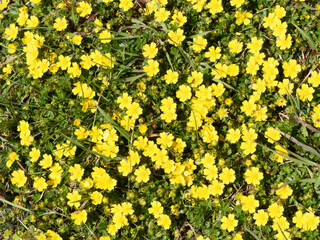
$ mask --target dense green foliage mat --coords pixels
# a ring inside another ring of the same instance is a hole
[[[320,179],[320,131],[320,76],[319,67],[320,5],[317,1],[261,0],[122,0],[118,1],[34,0],[1,0],[0,5],[0,135],[0,239],[162,239],[284,239],[319,239]]]

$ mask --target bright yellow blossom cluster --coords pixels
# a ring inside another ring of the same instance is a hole
[[[19,136],[21,140],[21,142],[20,140],[21,145],[26,146],[30,146],[34,139],[34,138],[35,137],[31,136],[31,132],[29,128],[29,123],[23,120],[22,119],[19,123],[19,127],[18,125],[17,130],[20,132]]]

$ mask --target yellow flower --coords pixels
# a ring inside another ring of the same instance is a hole
[[[187,82],[191,84],[191,87],[195,88],[196,87],[200,85],[203,81],[203,74],[201,73],[202,72],[192,71],[190,76],[187,78]]]
[[[307,100],[310,101],[312,101],[313,97],[313,93],[315,92],[314,88],[308,86],[308,84],[302,84],[301,88],[299,88],[297,89],[297,93],[301,101],[303,101],[303,102]]]
[[[12,23],[8,26],[10,27],[5,28],[4,35],[7,35],[4,37],[8,40],[15,40],[18,34],[18,27],[16,27],[14,23]]]
[[[116,227],[118,229],[122,228],[124,226],[128,225],[128,220],[124,214],[118,212],[113,216],[112,220]]]
[[[36,177],[33,185],[34,188],[38,188],[36,189],[41,192],[46,189],[47,189],[47,184],[44,178],[40,177]]]
[[[206,2],[206,0],[196,0],[198,1],[194,1],[193,7],[197,12],[201,12],[202,11],[204,6]]]
[[[71,58],[72,57],[68,56],[59,55],[58,59],[59,61],[57,62],[57,66],[60,67],[61,70],[67,70],[67,67],[68,69],[71,65]]]
[[[80,129],[76,129],[74,133],[77,137],[78,140],[86,139],[88,137],[89,133],[85,128],[81,127],[78,128]]]
[[[151,207],[149,208],[148,209],[149,214],[153,214],[155,218],[159,218],[160,216],[163,212],[163,208],[160,202],[158,201],[155,201],[151,202]]]
[[[75,34],[77,35],[75,35],[71,38],[71,42],[76,45],[78,46],[82,45],[81,44],[82,39],[83,39],[81,35]]]
[[[136,119],[140,118],[139,117],[142,113],[142,109],[139,105],[138,103],[134,102],[133,103],[128,105],[127,108],[127,112],[126,112],[128,116],[135,120]]]
[[[71,207],[74,206],[76,209],[80,207],[80,203],[79,200],[81,200],[81,196],[77,190],[75,190],[71,193],[68,193],[67,195],[67,199],[70,200],[66,203]]]
[[[292,195],[293,191],[287,183],[286,185],[282,182],[278,184],[278,188],[280,189],[276,190],[276,194],[282,199],[286,199],[290,196]]]
[[[236,11],[235,17],[237,18],[236,23],[237,25],[241,25],[243,23],[244,25],[248,25],[250,24],[250,20],[248,20],[254,16],[250,13],[246,12],[242,12]]]
[[[200,36],[193,38],[193,42],[192,49],[197,53],[199,53],[206,48],[207,44],[207,40],[201,36]]]
[[[114,179],[112,179],[108,173],[106,173],[105,169],[99,167],[95,167],[93,168],[94,172],[91,173],[91,177],[92,176],[95,188],[101,189],[105,190],[106,189],[110,191],[113,190],[117,183],[118,182]]]
[[[182,27],[187,21],[187,17],[182,14],[183,13],[179,11],[175,11],[172,17],[172,22],[170,23],[173,23],[177,25],[178,27]]]
[[[280,140],[281,136],[280,132],[275,128],[271,127],[268,127],[265,133],[266,138],[267,136],[268,142],[273,143],[276,141]]]
[[[229,48],[231,53],[240,53],[242,51],[243,43],[237,41],[237,39],[233,39],[235,40],[230,41],[228,45]]]
[[[101,43],[109,43],[111,42],[112,34],[109,32],[111,31],[106,30],[102,31],[99,35],[99,39],[101,40]]]
[[[274,10],[275,16],[279,18],[279,19],[283,18],[286,14],[286,12],[285,8],[281,7],[280,5],[276,5],[275,9]]]
[[[69,172],[71,173],[70,179],[73,180],[81,181],[81,179],[84,173],[84,169],[79,164],[75,164],[75,165],[69,168]]]
[[[262,47],[263,43],[263,39],[260,38],[259,40],[257,37],[252,37],[251,40],[251,44],[250,42],[247,46],[250,52],[252,53],[256,53],[260,51]]]
[[[302,226],[303,230],[308,231],[315,231],[318,227],[320,220],[319,216],[315,216],[314,213],[310,212],[306,212],[308,213],[303,214],[302,221]]]
[[[70,78],[73,78],[80,77],[81,73],[81,70],[78,64],[79,63],[73,62],[72,61],[72,65],[68,67],[67,73],[68,72],[70,74]]]
[[[176,97],[179,98],[180,101],[183,102],[187,101],[187,100],[191,99],[192,94],[191,92],[191,88],[189,86],[185,85],[181,85],[180,84],[179,89],[176,93]]]
[[[240,8],[241,6],[245,1],[246,0],[231,0],[230,2],[231,6],[235,6],[236,8]]]
[[[184,40],[185,38],[185,36],[183,34],[184,31],[182,29],[178,28],[175,32],[171,30],[168,33],[169,38],[168,42],[173,45],[176,46],[180,46]]]
[[[19,15],[18,19],[15,21],[17,22],[19,26],[23,26],[26,22],[27,21],[29,16],[27,12],[20,12]]]
[[[77,13],[80,13],[80,17],[84,17],[88,15],[92,12],[92,8],[90,4],[90,3],[83,1],[82,1],[78,3],[79,5],[76,9]]]
[[[97,191],[95,191],[90,195],[90,199],[91,199],[93,204],[96,205],[101,204],[103,197],[101,193]]]
[[[80,62],[81,67],[84,69],[89,70],[93,65],[93,63],[91,57],[88,55],[83,55],[79,58],[83,61]]]
[[[163,228],[167,230],[168,229],[170,228],[171,222],[171,221],[168,215],[164,214],[161,214],[158,219],[157,222],[158,226],[162,226]]]
[[[14,44],[10,43],[9,45],[8,43],[8,53],[12,54],[16,52],[17,46]]]
[[[109,234],[113,235],[113,236],[117,234],[115,233],[117,233],[119,229],[117,228],[115,224],[109,224],[108,226],[108,230],[107,230]]]
[[[249,169],[245,172],[244,177],[245,175],[245,180],[247,183],[248,184],[253,184],[254,186],[259,185],[260,182],[263,178],[263,173],[261,173],[257,167],[253,167]]]
[[[280,205],[276,203],[271,204],[268,208],[268,213],[271,218],[277,218],[281,216],[282,216],[282,214],[284,210],[283,206]]]
[[[227,184],[232,183],[236,180],[235,173],[236,172],[232,169],[230,169],[226,167],[224,168],[223,168],[221,173],[219,174],[219,178],[222,182],[223,184]]]
[[[284,62],[282,67],[283,67],[285,77],[296,78],[298,73],[301,71],[301,67],[300,64],[297,64],[297,61],[293,59],[290,59],[288,63],[287,61]]]
[[[122,10],[126,12],[127,11],[133,7],[133,3],[132,0],[120,0],[120,2],[119,6]]]
[[[78,211],[74,213],[71,214],[71,219],[75,221],[73,222],[77,225],[81,225],[79,224],[84,223],[87,221],[87,212],[85,210],[82,210]]]
[[[30,0],[31,3],[36,5],[37,4],[38,4],[42,1],[40,0]]]
[[[67,21],[65,17],[61,18],[58,18],[56,19],[54,25],[53,23],[53,28],[54,28],[58,31],[62,31],[66,29],[68,25]]]
[[[221,57],[221,49],[220,47],[216,47],[216,48],[213,46],[211,46],[205,54],[205,56],[207,59],[208,57],[211,62],[215,62],[217,60]]]
[[[242,235],[239,233],[237,233],[233,238],[232,240],[243,240]]]
[[[168,18],[170,15],[170,11],[168,11],[164,8],[163,7],[161,8],[157,11],[155,11],[155,15],[156,19],[154,19],[158,22],[165,22]]]
[[[294,84],[292,83],[290,83],[289,79],[285,79],[281,82],[278,82],[278,85],[277,85],[279,89],[278,92],[280,95],[284,95],[291,94],[293,92]]]
[[[110,240],[112,239],[108,236],[103,236],[98,239],[100,240]],[[104,1],[105,1],[106,0],[104,0]]]
[[[311,73],[311,77],[308,78],[308,83],[312,84],[313,87],[317,88],[320,84],[320,73],[316,71],[314,71]],[[10,43],[8,46],[9,48]]]
[[[26,26],[27,28],[36,27],[38,26],[39,22],[38,18],[35,16],[31,16],[30,19],[29,18],[26,22]]]
[[[207,165],[207,167],[205,167],[204,171],[204,175],[205,175],[207,180],[210,181],[216,180],[218,177],[218,168],[214,165]]]
[[[240,150],[241,149],[243,150],[243,154],[246,155],[253,154],[256,150],[257,143],[256,143],[252,141],[244,141],[246,142],[242,142],[240,146]]]
[[[136,180],[138,183],[142,182],[146,182],[145,183],[149,181],[149,177],[151,173],[151,171],[147,168],[144,166],[140,166],[139,168],[135,170],[134,175],[136,176]]]
[[[289,49],[291,47],[292,43],[292,38],[290,34],[286,34],[288,35],[282,35],[278,37],[280,38],[277,38],[276,42],[276,46],[280,48],[282,50]]]
[[[2,0],[0,4],[0,11],[5,10],[3,9],[7,8],[8,4],[9,6],[10,0]]]
[[[143,56],[147,58],[153,59],[157,54],[158,53],[158,49],[155,43],[153,42],[150,44],[146,44],[144,45],[142,51],[143,49]]]
[[[86,189],[88,190],[89,189],[93,187],[93,180],[91,178],[87,178],[81,181],[81,186]]]
[[[268,217],[268,213],[264,212],[266,211],[260,209],[257,213],[254,213],[253,217],[255,220],[255,224],[258,226],[265,226],[267,224],[269,216]]]
[[[288,156],[289,156],[287,150],[281,146],[280,145],[276,145],[275,148],[276,152],[277,152],[283,155]],[[276,153],[274,154],[276,155],[274,155],[276,159],[277,162],[282,163],[283,161],[283,159],[284,157]]]
[[[13,162],[19,159],[19,157],[16,152],[10,152],[8,156],[9,160],[7,161],[6,166],[9,168],[12,166]]]
[[[235,143],[239,141],[241,134],[239,129],[234,130],[234,129],[231,128],[231,130],[230,128],[226,137],[229,142],[231,143]]]
[[[245,100],[245,102],[244,100],[241,107],[241,111],[245,113],[248,116],[250,116],[256,108],[256,103],[255,105],[254,101],[250,100],[249,101]]]
[[[225,230],[230,231],[228,232],[234,231],[235,228],[238,224],[238,220],[236,220],[234,214],[229,214],[228,217],[224,216],[222,217],[221,222],[222,223],[221,226],[222,229]]]
[[[129,106],[132,102],[132,97],[127,94],[129,93],[124,92],[121,98],[120,96],[119,96],[116,101],[119,105],[120,108],[123,109],[127,108],[127,106]]]
[[[39,164],[41,167],[45,169],[51,167],[52,163],[52,157],[53,156],[46,154],[43,155],[43,160],[40,161]]]
[[[274,224],[272,226],[273,230],[276,231],[281,232],[281,231],[285,232],[289,227],[289,223],[286,218],[287,217],[281,216],[273,219]]]
[[[207,8],[208,8],[210,13],[214,16],[217,13],[219,13],[223,11],[223,9],[222,0],[212,0],[207,4]]]
[[[46,238],[43,240],[47,239],[48,240],[62,240],[62,239],[59,234],[56,233],[50,230],[47,230],[46,234]]]
[[[230,76],[237,76],[239,73],[239,66],[235,64],[232,64],[228,66],[227,70],[227,74]]]
[[[177,74],[179,73],[172,71],[170,68],[168,71],[167,69],[166,75],[165,73],[164,80],[165,80],[167,84],[176,84],[178,80],[179,75]]]
[[[129,215],[133,215],[134,211],[132,207],[132,204],[127,202],[123,202],[121,205],[122,208],[122,212],[125,216]]]
[[[23,187],[25,184],[27,180],[27,177],[25,175],[23,170],[16,170],[18,171],[14,171],[12,174],[11,180],[12,184],[17,184],[18,187]]]
[[[242,205],[242,209],[243,211],[247,211],[252,214],[253,212],[254,214],[255,210],[259,205],[259,201],[257,200],[255,200],[254,195],[251,195],[247,196],[242,196],[240,200]]]
[[[153,60],[149,60],[147,61],[148,65],[144,66],[143,69],[147,74],[147,76],[152,77],[158,73],[159,71],[159,63],[157,61]]]

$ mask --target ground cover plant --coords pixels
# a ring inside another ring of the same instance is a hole
[[[317,1],[259,0],[133,0],[110,1],[43,0],[17,1],[1,0],[0,5],[0,31],[1,35],[0,78],[0,239],[200,239],[319,239],[320,179],[319,171],[320,163],[320,89],[319,55],[320,32],[320,5]]]

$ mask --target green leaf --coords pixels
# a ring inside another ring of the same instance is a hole
[[[259,143],[255,142],[257,144],[270,151],[279,155],[288,160],[299,163],[306,165],[317,166],[317,163],[313,162],[298,155],[292,152],[285,148],[280,144],[279,145],[283,147],[287,152],[296,156],[298,156],[299,159],[288,156],[285,155],[270,148]]]
[[[316,180],[314,185],[314,189],[317,190],[320,184],[320,171],[318,171],[318,176],[317,180]]]
[[[318,43],[315,43],[310,36],[306,31],[304,31],[294,23],[292,21],[292,25],[294,25],[300,33],[309,43],[311,47],[315,50],[317,49]]]
[[[290,113],[289,116],[289,125],[294,127],[299,125],[299,121],[296,119],[294,114],[292,113]]]
[[[62,133],[62,135],[75,145],[88,152],[92,154],[100,157],[109,161],[112,160],[112,158],[108,157],[105,156],[97,152],[91,150],[82,145],[82,144],[74,139],[67,136]],[[117,159],[118,158],[113,158],[113,159]]]
[[[137,76],[133,76],[131,77],[118,79],[118,81],[125,82],[132,82],[143,77],[145,74],[146,73],[138,75]]]
[[[114,121],[112,119],[109,115],[98,106],[97,107],[97,108],[103,116],[112,126],[118,130],[118,132],[130,142],[131,138],[129,134]]]
[[[233,90],[237,92],[240,92],[234,88],[230,85],[218,79],[214,78],[212,80],[218,83],[223,83],[221,84],[225,85],[225,87]],[[209,69],[214,70],[214,68],[209,65],[209,64],[205,62],[202,62],[199,64]]]
[[[251,234],[255,239],[260,240],[260,239],[257,235],[247,228],[245,226],[245,230]]]
[[[194,70],[197,70],[197,68],[193,60],[187,52],[185,52],[181,46],[178,46],[178,48],[182,55],[190,64]]]
[[[294,143],[298,145],[304,149],[315,155],[319,158],[320,158],[320,153],[315,150],[315,149],[307,145],[300,142],[295,138],[286,133],[283,132],[278,129],[276,129],[277,131],[281,133],[282,137],[283,136]]]
[[[2,198],[0,198],[0,202],[1,201],[4,203],[20,209],[28,212],[32,213],[34,212],[30,210],[19,205],[13,203]]]
[[[5,234],[3,235],[5,239],[8,239],[10,236],[12,232],[11,230],[7,230],[3,233]]]

